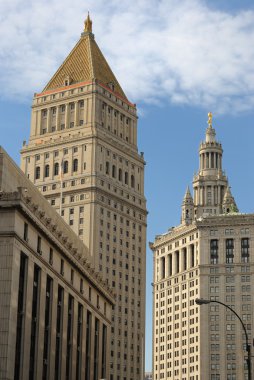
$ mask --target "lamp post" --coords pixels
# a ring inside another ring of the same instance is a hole
[[[240,321],[245,334],[246,343],[247,359],[246,359],[248,371],[248,380],[250,380],[252,379],[251,374],[251,345],[249,344],[247,331],[245,326],[242,320],[238,314],[229,306],[219,301],[214,300],[198,299],[198,297],[195,301],[197,305],[200,305],[213,303],[217,303],[222,305],[228,309],[235,314],[235,315],[239,320]]]

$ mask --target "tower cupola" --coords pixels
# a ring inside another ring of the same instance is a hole
[[[199,169],[198,173],[194,175],[193,183],[194,195],[194,210],[195,218],[198,218],[204,215],[213,215],[222,213],[222,205],[225,193],[228,186],[228,180],[222,168],[222,161],[223,151],[221,143],[216,138],[216,132],[213,126],[213,120],[212,113],[208,112],[208,126],[206,130],[205,141],[202,141],[199,148]]]

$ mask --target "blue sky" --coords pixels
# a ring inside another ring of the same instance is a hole
[[[93,20],[95,37],[98,43],[130,100],[137,103],[139,111],[139,150],[144,151],[147,163],[145,183],[148,211],[148,241],[153,241],[156,234],[163,233],[170,227],[179,223],[181,202],[187,186],[191,187],[193,174],[198,170],[198,146],[204,136],[207,125],[207,112],[213,111],[213,124],[224,149],[223,166],[227,173],[234,197],[241,212],[254,212],[254,173],[253,169],[254,157],[253,149],[254,131],[254,2],[245,0],[187,0],[136,0],[123,1],[109,0],[106,7],[102,0],[50,0],[15,0],[0,4],[0,63],[1,75],[0,80],[1,144],[18,163],[22,141],[29,138],[30,118],[30,108],[34,92],[39,92],[79,38],[85,16],[89,9]],[[146,370],[152,369],[152,254],[147,247],[147,323],[146,346]]]

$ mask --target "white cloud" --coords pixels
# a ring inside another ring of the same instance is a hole
[[[137,102],[143,101],[156,103],[166,101],[176,104],[184,104],[200,106],[213,109],[217,112],[246,112],[254,107],[254,11],[242,11],[237,14],[211,9],[202,0],[128,0],[122,1],[108,0],[107,5],[101,0],[43,0],[13,0],[0,3],[0,64],[1,74],[0,81],[2,97],[18,98],[28,100],[33,92],[39,92],[45,85],[79,38],[86,12],[89,8],[93,20],[96,39],[130,100]]]

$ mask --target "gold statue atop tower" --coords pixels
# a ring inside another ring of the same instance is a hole
[[[209,127],[212,127],[212,112],[209,112],[208,115],[208,122],[207,122]]]
[[[88,11],[88,15],[84,23],[85,27],[84,28],[84,32],[92,33],[92,22],[90,18],[89,12]]]

